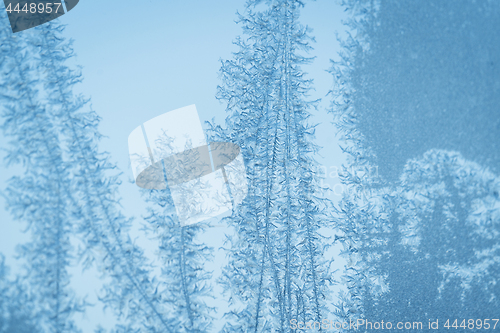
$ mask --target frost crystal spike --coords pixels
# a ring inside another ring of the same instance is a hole
[[[199,222],[218,215],[232,209],[236,205],[242,202],[247,193],[247,186],[244,162],[238,145],[228,142],[213,142],[207,145],[195,105],[191,105],[165,113],[150,120],[133,130],[128,139],[129,151],[132,169],[136,183],[140,188],[161,190],[169,187],[181,225],[187,225]]]

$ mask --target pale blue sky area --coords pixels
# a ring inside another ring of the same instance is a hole
[[[142,214],[146,205],[140,195],[139,188],[128,181],[133,178],[128,155],[127,137],[132,130],[146,121],[165,112],[195,103],[202,123],[215,117],[217,123],[222,124],[225,116],[225,106],[215,99],[216,86],[220,83],[218,76],[221,59],[229,59],[236,48],[231,42],[241,33],[241,27],[235,24],[236,11],[244,12],[244,0],[223,0],[211,1],[193,0],[173,1],[169,0],[113,1],[81,0],[77,7],[60,19],[67,25],[65,36],[74,39],[74,48],[77,55],[72,62],[83,67],[84,82],[78,85],[77,91],[91,98],[92,107],[102,119],[99,131],[107,137],[102,140],[101,149],[107,151],[123,173],[123,184],[120,190],[125,214],[136,218],[132,234],[152,258],[154,254],[154,242],[147,239],[140,231]],[[316,38],[311,55],[316,57],[314,64],[302,67],[315,82],[316,91],[312,92],[311,99],[323,98],[318,111],[314,111],[312,122],[319,123],[316,143],[323,147],[317,159],[330,172],[342,164],[344,158],[339,149],[331,114],[325,113],[330,104],[330,98],[325,96],[332,87],[333,77],[325,71],[330,67],[330,59],[338,59],[339,44],[336,39],[335,31],[341,33],[345,30],[340,21],[346,17],[339,4],[333,0],[317,0],[306,5],[302,12],[301,22],[313,28],[312,35]],[[26,226],[13,221],[4,208],[5,202],[0,198],[0,251],[6,255],[8,264],[15,270],[19,263],[13,258],[15,245],[28,239],[19,231]],[[94,272],[90,271],[82,275],[79,266],[73,269],[74,287],[80,295],[88,294],[89,302],[96,302],[95,292],[100,288]],[[99,322],[105,327],[111,327],[114,319],[109,311],[103,315],[101,307],[97,306],[87,312],[86,318],[76,318],[86,333],[92,331]],[[211,228],[205,235],[217,249],[222,244],[224,227]],[[7,169],[2,161],[0,167],[1,189],[6,187],[5,181],[19,166]],[[210,267],[216,276],[224,261],[224,254],[219,252]],[[332,186],[338,182],[333,171],[325,181]],[[340,196],[329,193],[330,198],[336,200]],[[2,136],[1,146],[5,148],[5,140]],[[338,186],[335,191],[340,194]]]

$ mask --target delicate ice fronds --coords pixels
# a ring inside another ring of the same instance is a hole
[[[31,42],[36,51],[39,70],[45,74],[42,83],[47,95],[47,102],[56,131],[59,135],[62,144],[65,165],[73,176],[69,185],[71,214],[76,222],[77,232],[85,244],[80,255],[86,265],[96,264],[103,278],[111,277],[111,282],[105,285],[102,300],[106,305],[111,307],[122,320],[122,325],[129,331],[147,330],[155,332],[175,332],[176,319],[168,316],[167,310],[155,293],[156,285],[151,276],[151,268],[142,250],[132,242],[128,234],[131,221],[120,212],[117,194],[119,182],[116,172],[110,176],[116,167],[110,162],[109,157],[98,150],[98,142],[102,135],[98,132],[99,117],[94,111],[84,108],[89,99],[73,94],[73,86],[81,80],[81,74],[67,66],[65,61],[74,55],[71,44],[61,36],[63,26],[54,21],[33,29],[35,38]]]
[[[225,327],[225,332],[289,332],[291,319],[319,321],[326,316],[326,307],[328,298],[329,264],[322,256],[326,249],[326,241],[317,230],[329,224],[325,211],[330,208],[328,202],[321,199],[316,163],[312,157],[318,149],[312,143],[314,128],[307,121],[313,102],[306,101],[311,82],[305,79],[300,67],[311,60],[300,54],[309,49],[309,30],[298,23],[299,10],[303,5],[302,1],[288,0],[266,1],[266,9],[261,12],[254,12],[254,1],[247,3],[246,13],[238,18],[245,34],[235,42],[240,47],[233,60],[222,61],[221,74],[223,82],[218,91],[218,97],[227,103],[227,129],[214,128],[213,137],[240,145],[247,169],[248,193],[242,204],[238,206],[227,221],[235,229],[235,234],[228,236],[227,249],[230,263],[224,268],[221,282],[231,300],[231,312],[225,316],[230,320]]]
[[[111,282],[105,286],[101,300],[116,311],[127,331],[149,330],[159,332],[175,332],[176,319],[168,316],[166,308],[155,293],[155,283],[150,277],[151,269],[141,249],[134,245],[127,233],[131,222],[119,212],[119,200],[116,196],[119,181],[116,175],[110,176],[114,166],[106,155],[98,151],[98,142],[101,136],[97,128],[100,119],[95,112],[84,108],[89,99],[73,94],[73,86],[81,80],[81,74],[66,65],[66,60],[73,56],[72,44],[62,37],[63,26],[54,21],[14,36],[7,28],[4,11],[0,10],[2,17],[0,59],[1,70],[0,95],[5,136],[12,138],[7,159],[10,163],[22,163],[26,168],[25,176],[13,178],[7,191],[8,206],[15,217],[29,223],[34,239],[21,248],[29,273],[28,280],[38,303],[34,316],[40,328],[52,332],[76,332],[72,319],[73,314],[82,309],[69,288],[69,278],[66,269],[72,258],[69,233],[77,233],[86,245],[80,254],[86,267],[95,263],[105,279],[111,277]]]
[[[148,227],[159,241],[160,246],[158,252],[162,266],[162,274],[157,287],[157,292],[161,301],[172,316],[176,318],[176,322],[173,328],[173,332],[210,332],[212,325],[212,314],[214,309],[210,308],[205,302],[208,297],[212,297],[211,274],[204,269],[205,262],[211,259],[212,249],[201,243],[196,238],[197,234],[201,233],[206,226],[202,223],[182,226],[176,213],[172,199],[168,190],[144,190],[143,193],[152,206],[148,208],[148,214],[145,219],[149,223]]]
[[[8,163],[22,163],[25,168],[22,176],[11,177],[5,192],[7,205],[14,218],[26,223],[31,234],[31,241],[19,247],[20,254],[25,261],[26,272],[23,277],[34,299],[33,313],[30,314],[41,330],[55,332],[78,332],[73,320],[74,313],[83,311],[83,303],[77,300],[69,286],[70,278],[68,271],[73,255],[70,239],[74,222],[70,208],[72,197],[68,166],[63,160],[63,154],[52,117],[41,94],[36,63],[31,47],[34,36],[29,33],[14,36],[10,30],[4,11],[0,9],[0,55],[1,59],[0,92],[0,110],[4,121],[2,126],[5,136],[11,140],[7,156]]]

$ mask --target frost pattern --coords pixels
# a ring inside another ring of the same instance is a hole
[[[343,2],[351,17],[347,23],[352,33],[343,43],[342,59],[330,68],[337,85],[332,92],[335,120],[344,141],[343,149],[348,155],[348,162],[342,174],[342,181],[346,189],[338,210],[339,233],[336,239],[342,242],[347,263],[343,282],[348,290],[339,300],[337,315],[346,319],[364,318],[409,321],[456,318],[486,318],[499,308],[500,290],[496,282],[500,276],[499,258],[499,211],[498,144],[498,87],[498,60],[500,52],[496,27],[500,13],[500,6],[494,1],[475,2],[467,1],[451,2],[375,1],[353,0]],[[368,171],[362,178],[349,170],[380,169],[380,175],[372,176]]]
[[[143,329],[153,332],[174,332],[175,318],[168,317],[166,308],[155,293],[155,286],[150,275],[151,269],[141,249],[133,244],[127,233],[131,222],[120,213],[116,194],[119,183],[118,175],[109,176],[114,167],[107,156],[98,151],[99,133],[97,129],[99,118],[94,111],[84,109],[87,99],[72,94],[72,87],[81,80],[81,73],[65,66],[65,61],[73,55],[71,44],[61,36],[63,28],[58,22],[52,22],[17,35],[8,32],[8,22],[2,17],[2,102],[5,134],[12,139],[8,160],[13,163],[23,162],[26,169],[25,176],[13,178],[7,191],[8,205],[15,217],[30,223],[34,240],[22,248],[28,265],[33,293],[39,295],[37,314],[47,330],[53,332],[77,331],[71,318],[75,311],[82,310],[67,287],[69,279],[66,268],[73,254],[69,241],[70,233],[77,234],[86,245],[78,255],[86,267],[95,263],[104,277],[111,277],[111,282],[106,285],[101,299],[123,318],[116,331],[135,331]]]
[[[478,164],[465,160],[459,153],[440,150],[430,150],[420,159],[408,161],[397,187],[373,189],[362,199],[347,194],[341,204],[341,215],[347,222],[343,228],[346,236],[341,237],[345,247],[344,255],[350,260],[345,280],[350,287],[350,294],[344,298],[343,308],[345,317],[350,313],[362,312],[365,318],[392,318],[403,321],[414,321],[420,318],[445,319],[492,316],[500,304],[500,290],[497,281],[500,268],[500,245],[498,241],[500,233],[500,178]]]
[[[1,38],[2,42],[2,82],[0,86],[0,98],[2,102],[3,131],[11,140],[6,163],[22,163],[26,171],[24,175],[11,178],[5,193],[7,205],[15,219],[27,222],[32,238],[31,242],[20,246],[20,253],[25,261],[26,279],[32,292],[36,306],[32,315],[44,331],[61,332],[77,332],[72,317],[76,311],[83,311],[81,302],[75,298],[73,291],[68,288],[70,278],[67,269],[73,256],[70,240],[72,229],[71,211],[66,209],[71,201],[69,169],[62,159],[62,153],[57,134],[45,104],[40,101],[39,83],[32,57],[28,52],[23,52],[32,40],[32,35],[13,36],[4,13],[2,12]]]
[[[37,333],[41,332],[35,315],[33,297],[28,294],[26,286],[19,277],[14,280],[9,279],[8,274],[8,268],[4,263],[4,257],[0,253],[0,332],[33,333]]]
[[[302,1],[284,0],[268,1],[248,1],[245,15],[240,15],[238,20],[245,35],[235,41],[240,50],[234,54],[234,60],[222,61],[221,74],[224,83],[219,87],[218,97],[227,103],[226,129],[213,128],[215,141],[231,141],[241,146],[248,177],[248,195],[227,221],[236,233],[228,236],[227,249],[230,261],[223,271],[222,283],[231,300],[232,311],[226,315],[229,320],[223,332],[291,332],[291,319],[302,321],[320,321],[326,317],[326,306],[328,297],[329,263],[323,257],[328,242],[317,231],[329,223],[327,215],[328,203],[322,199],[312,154],[318,149],[311,143],[315,128],[307,123],[308,111],[315,104],[306,98],[312,82],[305,79],[300,66],[312,60],[300,55],[310,49],[309,29],[298,24],[299,10],[303,5]],[[265,3],[266,9],[260,12],[253,9],[259,3]]]

